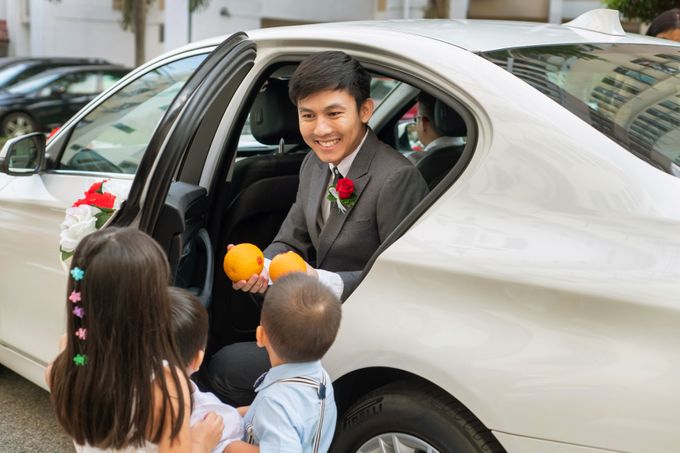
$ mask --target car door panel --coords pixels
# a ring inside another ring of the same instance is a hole
[[[101,177],[68,175],[47,173],[25,177],[3,177],[12,179],[0,188],[0,234],[4,239],[0,245],[0,285],[2,292],[0,303],[0,347],[8,348],[37,362],[44,365],[54,358],[58,338],[64,331],[64,298],[66,291],[66,273],[61,263],[59,251],[59,233],[65,210],[93,183],[102,179]],[[132,179],[118,179],[118,187],[129,187]]]

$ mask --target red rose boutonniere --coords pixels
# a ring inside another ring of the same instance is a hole
[[[329,186],[327,198],[333,204],[335,204],[340,213],[345,213],[347,209],[351,207],[356,203],[357,197],[354,191],[354,184],[352,180],[348,178],[339,178],[335,186]]]

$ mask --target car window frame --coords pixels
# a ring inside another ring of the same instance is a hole
[[[467,130],[467,142],[461,157],[449,172],[401,222],[373,254],[363,269],[356,287],[358,288],[378,257],[405,233],[462,175],[478,149],[481,125],[475,114],[476,105],[457,98],[444,85],[451,80],[438,75],[426,80],[408,73],[408,67],[412,62],[395,59],[389,65],[377,59],[371,60],[364,54],[356,54],[345,47],[345,51],[357,59],[370,74],[386,76],[425,91],[454,109],[465,122]],[[220,194],[220,187],[230,176],[237,154],[236,149],[242,128],[258,89],[267,78],[280,66],[293,63],[297,64],[308,55],[319,50],[307,48],[292,50],[286,46],[283,54],[269,56],[263,60],[256,60],[255,67],[244,81],[234,97],[241,100],[237,103],[231,102],[224,111],[209,149],[202,157],[203,167],[199,179],[194,175],[183,174],[181,169],[176,180],[192,184],[207,188],[210,205],[214,202],[214,194]],[[390,122],[385,118],[383,127]],[[185,159],[192,154],[186,153]],[[461,92],[458,87],[454,92]]]
[[[149,66],[132,71],[123,76],[110,90],[101,93],[66,122],[62,127],[52,138],[48,144],[48,152],[46,157],[47,165],[45,173],[81,176],[93,176],[105,178],[128,179],[132,181],[137,173],[131,174],[62,169],[56,168],[62,156],[76,126],[79,122],[111,97],[116,95],[127,86],[150,72],[179,60],[203,54],[207,56],[215,49],[216,45],[207,45],[198,48],[184,51],[167,57]],[[52,151],[56,148],[57,152]]]

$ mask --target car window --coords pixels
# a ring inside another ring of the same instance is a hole
[[[10,82],[13,82],[15,78],[28,68],[31,65],[27,64],[14,64],[0,70],[0,86],[4,86]]]
[[[130,83],[107,99],[84,117],[75,126],[58,165],[59,169],[84,171],[135,174],[150,139],[163,115],[189,77],[207,55],[201,54],[175,61],[148,72]]]
[[[35,76],[18,83],[8,88],[7,87],[7,91],[13,94],[17,94],[22,95],[30,93],[35,91],[43,87],[56,80],[59,76],[58,74],[50,73],[48,74],[39,74]]]
[[[102,91],[109,89],[112,86],[121,78],[122,78],[123,73],[103,73],[102,76]]]
[[[87,95],[99,93],[98,84],[98,73],[88,73],[84,72],[82,73],[77,73],[69,75],[65,78],[63,92],[69,95]]]
[[[36,65],[28,68],[22,72],[15,78],[8,83],[14,84],[27,79],[48,69],[48,67],[43,65]]]
[[[680,82],[680,48],[674,46],[629,44],[584,44],[573,45],[508,49],[484,53],[483,56],[531,85],[578,116],[640,158],[669,173],[680,177]]]

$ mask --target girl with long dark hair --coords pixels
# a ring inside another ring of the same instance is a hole
[[[170,332],[169,267],[161,247],[146,234],[131,228],[108,228],[85,237],[75,250],[68,281],[67,298],[67,333],[63,349],[46,373],[59,422],[75,442],[77,451],[209,451],[216,444],[222,430],[222,419],[212,413],[192,429],[189,425],[191,398],[187,379]]]

